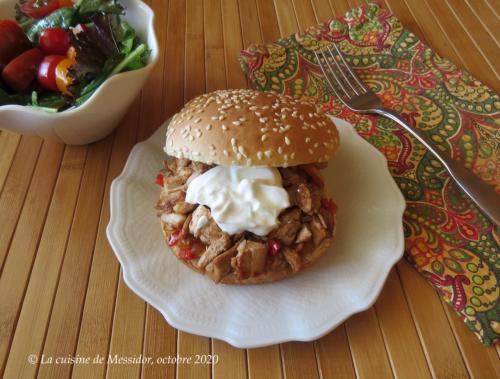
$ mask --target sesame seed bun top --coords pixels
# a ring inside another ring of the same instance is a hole
[[[203,162],[208,164],[250,166],[285,167],[327,161],[336,150],[339,143],[338,131],[332,121],[325,115],[317,113],[313,105],[297,101],[288,96],[283,96],[251,90],[238,89],[236,90],[221,90],[199,96],[188,102],[182,110],[173,117],[167,131],[165,152],[172,156]]]

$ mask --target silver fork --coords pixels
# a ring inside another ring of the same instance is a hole
[[[343,104],[355,112],[364,113],[374,113],[388,118],[394,121],[404,128],[418,140],[439,160],[462,189],[493,222],[500,226],[500,196],[496,194],[495,190],[459,163],[455,161],[438,149],[434,143],[425,135],[421,131],[410,125],[398,115],[384,108],[380,100],[359,78],[347,62],[344,56],[336,44],[333,44],[336,54],[328,46],[318,52],[314,52],[318,63],[330,88]]]

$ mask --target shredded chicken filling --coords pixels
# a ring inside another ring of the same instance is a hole
[[[228,275],[233,275],[240,280],[256,277],[267,272],[288,270],[295,272],[308,262],[308,256],[327,238],[332,236],[336,207],[332,200],[326,198],[324,192],[324,183],[320,170],[325,164],[311,164],[286,168],[279,168],[283,181],[283,186],[288,194],[291,206],[283,211],[279,216],[279,225],[266,236],[262,237],[247,231],[232,235],[223,232],[212,218],[209,208],[203,205],[190,204],[185,201],[186,190],[190,181],[213,166],[184,159],[173,159],[164,162],[164,169],[159,173],[163,178],[163,188],[157,205],[158,215],[165,224],[169,245],[178,247],[179,258],[191,261],[201,270],[208,274],[217,282]]]

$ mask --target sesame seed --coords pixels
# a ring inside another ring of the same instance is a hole
[[[194,123],[198,123],[201,122],[201,118],[198,118],[194,120]]]
[[[190,142],[194,141],[194,136],[193,135],[189,135],[189,141],[192,141]]]
[[[219,121],[221,121],[225,119],[225,116],[224,115],[220,115],[218,118]]]
[[[282,154],[283,152],[283,150],[281,146],[279,146],[277,150],[279,154]]]
[[[211,150],[215,150],[216,149],[214,145],[212,144],[210,145],[209,146],[210,151]]]
[[[233,138],[231,138],[231,145],[234,146],[236,145],[236,140],[233,136]]]
[[[227,131],[228,128],[227,127],[225,124],[222,124],[221,127],[223,131]]]
[[[263,155],[264,154],[260,151],[258,151],[257,153],[257,157],[260,161],[262,159]]]
[[[311,141],[310,137],[306,137],[305,142],[308,143]]]
[[[310,147],[308,150],[309,154],[311,154],[312,156],[313,152],[313,151]]]
[[[223,150],[223,153],[225,157],[228,157],[229,154],[227,150]]]
[[[255,114],[257,117],[261,117],[261,113],[259,112],[255,112]]]
[[[269,120],[265,117],[261,117],[260,119],[259,117],[259,122],[264,123],[265,123]]]
[[[267,156],[266,157],[270,158],[272,155],[272,151],[270,150],[268,150],[263,153]]]
[[[263,133],[264,133],[268,131],[268,128],[266,127],[264,127],[259,130]]]
[[[193,117],[193,115],[191,114],[189,114],[186,120],[188,121],[192,119]]]
[[[206,126],[206,130],[208,131],[212,129],[212,125],[210,124]]]
[[[219,117],[217,116],[212,116],[211,119],[214,120],[218,120]]]
[[[241,160],[242,156],[240,153],[237,153],[236,156],[236,158],[238,161]]]
[[[272,128],[272,131],[276,132],[279,130],[276,128]]]
[[[295,157],[295,152],[291,153],[290,157],[292,158],[290,159],[294,159]]]
[[[291,143],[290,139],[286,136],[285,137],[285,143],[288,145],[292,144]]]
[[[320,144],[316,142],[314,145],[314,146],[316,149],[319,145]]]
[[[246,153],[244,147],[240,145],[238,148],[239,153],[246,157]]]
[[[261,137],[261,141],[263,142],[267,140],[268,138],[269,137],[265,134],[264,133]]]
[[[236,126],[240,126],[241,124],[241,122],[239,121],[233,121],[232,124]]]

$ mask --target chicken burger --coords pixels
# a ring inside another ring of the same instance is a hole
[[[172,120],[167,131],[165,151],[169,156],[157,178],[162,190],[156,206],[167,243],[177,258],[196,271],[208,276],[216,282],[235,284],[261,283],[279,280],[295,274],[319,259],[331,243],[334,232],[336,207],[325,191],[325,184],[320,171],[337,149],[339,142],[338,130],[328,117],[317,113],[314,106],[286,97],[250,90],[219,90],[200,96],[190,101]]]

